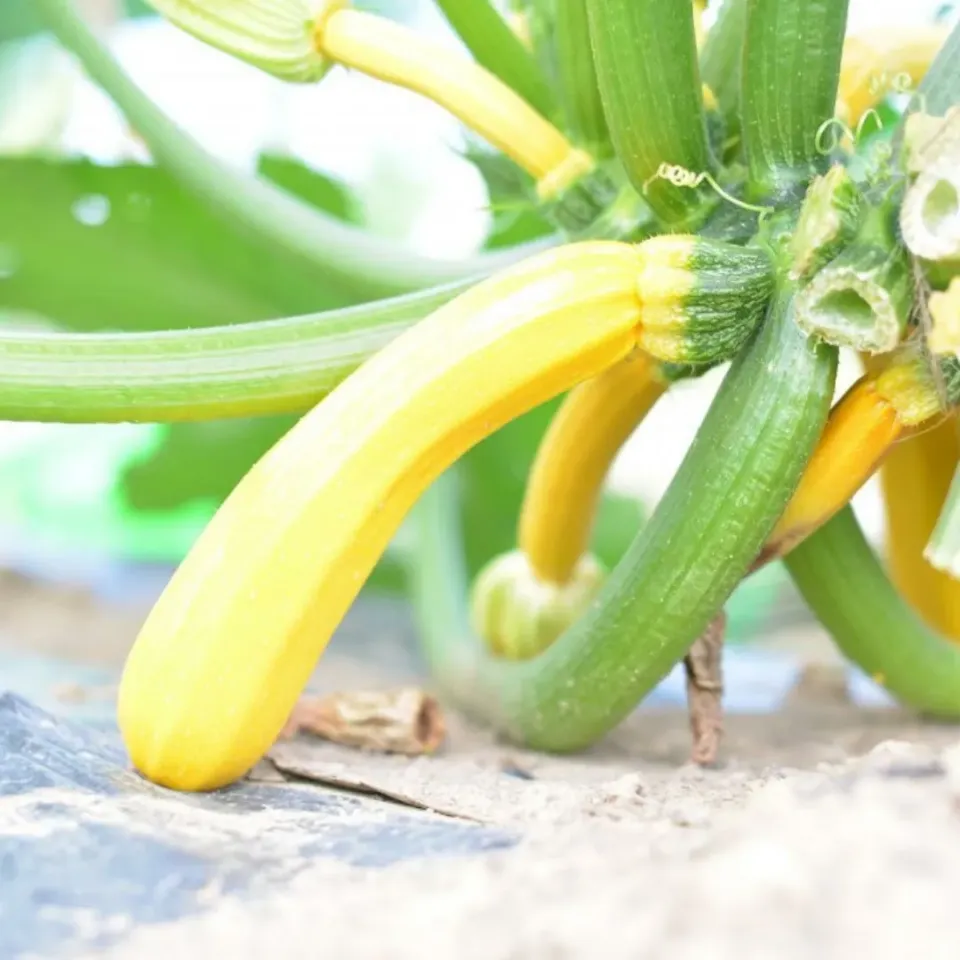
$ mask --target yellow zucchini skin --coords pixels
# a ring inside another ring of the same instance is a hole
[[[917,28],[881,28],[848,37],[844,47],[838,95],[838,113],[848,124],[856,125],[864,114],[891,93],[913,88],[920,83],[937,53],[946,41],[949,30],[941,26],[926,26]]]
[[[638,354],[613,367],[571,392],[548,429],[532,467],[521,511],[518,534],[519,544],[538,580],[559,586],[567,583],[587,551],[602,485],[617,454],[668,386],[658,363],[646,354]]]
[[[181,791],[218,789],[244,775],[273,744],[331,636],[404,517],[426,487],[471,446],[513,418],[618,362],[636,348],[640,316],[636,285],[640,258],[634,246],[594,241],[549,251],[473,288],[400,337],[353,374],[259,461],[228,498],[175,574],[144,625],[129,656],[119,692],[119,724],[134,766],[151,781]]]
[[[960,455],[956,419],[951,417],[894,448],[880,472],[887,518],[887,557],[891,578],[904,597],[929,626],[956,642],[960,641],[960,584],[947,573],[933,567],[923,555],[947,495]]]

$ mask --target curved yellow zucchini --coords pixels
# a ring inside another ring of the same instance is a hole
[[[573,244],[539,256],[473,288],[391,343],[334,391],[254,466],[219,510],[158,600],[129,655],[119,693],[119,725],[135,767],[154,782],[180,790],[209,790],[241,777],[269,748],[283,726],[327,642],[410,507],[429,484],[471,446],[513,418],[620,361],[636,348],[640,318],[636,284],[641,259],[635,247],[611,242]]]
[[[380,16],[344,8],[328,15],[314,38],[319,50],[331,60],[393,84],[413,90],[440,104],[544,184],[539,191],[544,200],[564,189],[595,166],[591,156],[573,146],[561,132],[505,84],[476,63],[445,46]]]
[[[545,583],[565,584],[588,548],[597,501],[606,476],[618,452],[668,386],[657,362],[646,354],[637,353],[572,391],[554,418],[542,442],[529,477],[519,523],[519,544],[537,577]]]
[[[782,556],[838,512],[867,481],[904,433],[905,429],[896,407],[877,390],[875,378],[865,377],[852,386],[831,412],[828,422],[809,462],[798,487],[760,555],[757,565]]]

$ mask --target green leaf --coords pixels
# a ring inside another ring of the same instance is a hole
[[[308,205],[260,178],[250,176],[213,156],[173,121],[136,85],[67,0],[32,0],[60,42],[77,57],[93,81],[104,89],[147,144],[155,160],[171,172],[182,186],[239,230],[255,235],[301,269],[339,276],[345,285],[352,285],[362,299],[375,287],[380,297],[493,271],[530,251],[491,254],[456,262],[420,257],[399,244],[347,224]]]
[[[269,180],[286,191],[318,209],[326,212],[347,223],[362,225],[364,221],[362,206],[356,196],[342,183],[309,167],[294,157],[264,151],[259,157],[257,171],[259,175]]]
[[[500,152],[491,150],[477,138],[468,136],[464,155],[477,169],[486,184],[493,221],[483,249],[503,249],[551,236],[555,228],[538,210],[534,200],[535,192],[532,178]]]
[[[162,168],[134,165],[103,167],[88,161],[55,161],[33,158],[0,158],[0,259],[5,265],[0,283],[0,308],[34,312],[75,330],[184,328],[241,322],[346,305],[356,297],[316,270],[307,270],[276,253],[269,244],[235,231],[182,189]],[[326,181],[330,202],[345,204],[343,191]]]
[[[171,510],[189,501],[204,500],[219,505],[254,463],[294,425],[298,418],[293,415],[178,424],[165,427],[162,442],[142,460],[128,466],[121,478],[121,489],[129,505],[139,511]]]

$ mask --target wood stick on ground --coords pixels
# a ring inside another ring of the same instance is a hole
[[[697,765],[712,765],[716,762],[723,729],[723,704],[722,654],[726,623],[726,614],[721,610],[704,632],[694,643],[684,660],[689,715],[693,741],[691,759]]]
[[[305,697],[300,699],[280,736],[285,740],[303,731],[343,745],[381,752],[415,755],[433,753],[443,741],[446,727],[443,714],[436,699],[413,687],[398,690],[342,692],[320,697]]]

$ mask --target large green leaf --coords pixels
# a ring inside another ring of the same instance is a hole
[[[271,153],[263,153],[258,160],[258,173],[299,198],[345,222],[360,226],[364,222],[362,206],[358,199],[341,183],[316,171],[294,157]]]
[[[36,314],[73,329],[156,329],[236,323],[345,305],[357,299],[334,283],[273,256],[269,247],[234,233],[188,195],[161,168],[133,165],[102,167],[86,161],[54,161],[31,158],[0,158],[0,308]],[[121,493],[130,505],[143,513],[164,513],[195,502],[219,503],[259,456],[289,428],[291,417],[166,426],[160,444],[121,479]],[[359,205],[343,187],[287,157],[262,157],[261,173],[334,215],[357,222]]]
[[[121,479],[121,490],[127,503],[135,509],[144,512],[172,510],[197,499],[217,506],[231,491],[258,458],[278,440],[298,419],[294,416],[270,417],[176,424],[166,427],[163,441],[144,459],[129,466]]]
[[[260,319],[345,305],[356,299],[334,282],[293,264],[261,242],[237,234],[186,193],[161,168],[133,165],[103,167],[85,160],[56,161],[34,158],[0,158],[0,260],[4,265],[0,287],[0,308],[34,312],[73,329],[155,329],[203,326]],[[340,197],[331,185],[331,197]]]

